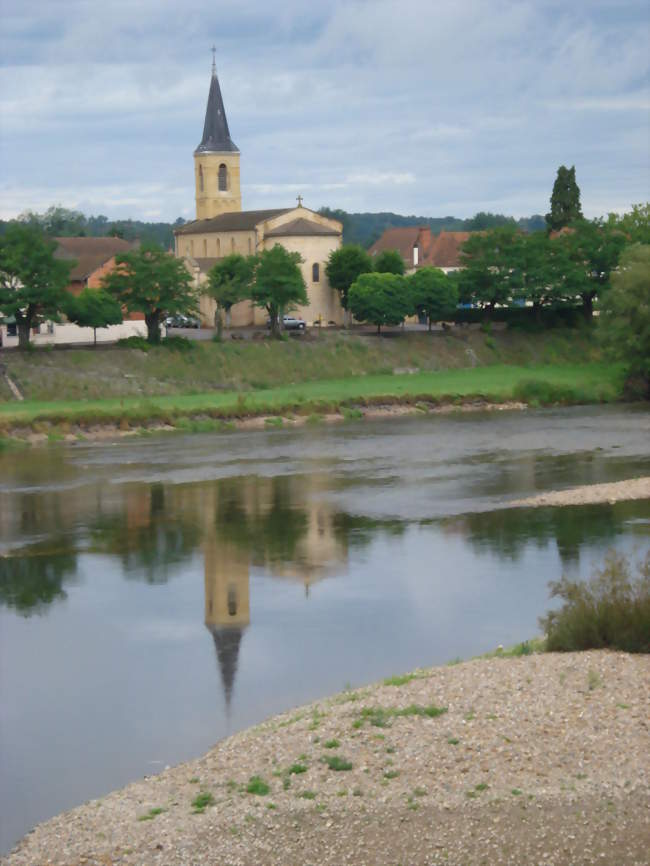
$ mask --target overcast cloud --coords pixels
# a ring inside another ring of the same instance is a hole
[[[345,0],[319,4],[309,0],[284,0],[277,4],[253,0],[196,0],[186,6],[173,0],[0,0],[0,217],[57,203],[89,213],[154,220],[194,217],[192,152],[200,141],[210,77],[212,43],[217,45],[217,65],[232,137],[241,151],[243,208],[291,206],[300,191],[308,207],[327,205],[353,211],[390,210],[406,214],[465,217],[483,209],[520,216],[546,212],[557,166],[575,164],[585,214],[593,217],[650,199],[650,24],[647,0],[409,0]]]

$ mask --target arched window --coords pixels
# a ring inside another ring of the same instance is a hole
[[[217,257],[220,257],[221,253],[221,243],[219,238],[217,238],[216,241],[216,245]]]
[[[234,252],[235,252],[235,240],[234,236],[232,237],[231,238],[231,251]]]
[[[223,163],[219,165],[218,176],[218,187],[219,191],[227,191],[228,187],[228,177],[227,166]]]
[[[230,616],[235,616],[237,613],[237,591],[235,586],[231,585],[228,588],[227,602],[228,612]]]
[[[319,263],[314,263],[312,266],[312,282],[319,282],[320,274],[320,272]]]
[[[252,253],[252,240],[249,236],[248,241],[248,254],[251,255]]]
[[[192,239],[190,242],[190,256],[194,257],[194,242]]]
[[[203,242],[203,256],[206,257],[207,257],[207,239],[204,239]]]
[[[199,188],[200,192],[204,192],[204,181],[202,167],[203,166],[199,165]]]

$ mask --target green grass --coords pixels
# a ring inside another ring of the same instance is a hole
[[[341,745],[338,739],[331,739],[329,740],[328,740],[323,743],[323,747],[328,749],[337,748]]]
[[[298,797],[301,798],[305,799],[312,800],[316,798],[316,793],[310,790],[304,790],[298,794]]]
[[[159,807],[152,808],[146,813],[142,815],[138,816],[138,821],[145,821],[152,820],[158,815],[166,811],[163,807]]]
[[[224,391],[153,396],[147,398],[131,396],[83,400],[26,400],[21,403],[0,403],[0,427],[32,424],[36,421],[82,423],[127,423],[162,422],[174,424],[178,418],[200,415],[210,418],[229,418],[252,414],[267,414],[277,417],[286,412],[295,411],[305,414],[340,409],[353,404],[370,405],[379,402],[397,402],[414,403],[424,398],[433,402],[461,402],[467,399],[506,401],[515,399],[520,385],[534,380],[559,389],[567,401],[568,389],[573,388],[576,401],[595,402],[619,399],[623,379],[619,367],[600,363],[579,364],[530,367],[497,365],[493,366],[422,372],[407,376],[375,375],[306,382],[254,391]]]
[[[383,680],[383,684],[389,686],[395,686],[399,687],[419,677],[417,673],[409,673],[408,674],[398,675],[387,678]]]
[[[270,787],[259,775],[255,775],[250,778],[248,783],[246,786],[246,792],[253,795],[264,796],[270,792]]]
[[[361,727],[365,721],[373,726],[382,728],[391,726],[392,719],[399,717],[407,717],[411,716],[422,717],[435,718],[447,712],[447,707],[438,707],[434,705],[424,706],[412,704],[404,708],[388,707],[366,707],[361,710],[359,718],[354,723],[354,727]]]
[[[333,756],[325,756],[323,760],[332,771],[348,771],[352,769],[352,763],[346,759],[334,754]]]
[[[206,807],[214,804],[214,798],[211,792],[201,792],[192,802],[193,810],[194,814],[199,814],[205,811]]]

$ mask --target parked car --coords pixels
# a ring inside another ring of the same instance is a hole
[[[287,315],[282,317],[282,328],[285,330],[306,330],[306,322],[301,319]],[[269,317],[267,320],[267,327],[271,327],[271,321]]]
[[[165,320],[165,324],[167,328],[200,328],[200,320],[194,317],[189,317],[182,314],[176,314],[178,315],[167,317]]]

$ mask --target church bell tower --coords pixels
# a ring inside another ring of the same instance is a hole
[[[230,135],[214,59],[215,49],[213,48],[212,74],[207,106],[202,140],[194,152],[196,203],[196,219],[208,219],[223,213],[241,211],[240,170],[240,154]]]

